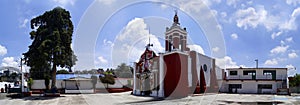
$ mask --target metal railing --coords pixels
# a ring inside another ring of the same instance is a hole
[[[230,75],[226,77],[226,80],[285,80],[287,79],[287,75],[278,75],[274,76],[270,75]]]

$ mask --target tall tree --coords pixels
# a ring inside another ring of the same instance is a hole
[[[32,19],[31,22],[31,29],[34,30],[30,32],[30,37],[33,42],[29,47],[29,51],[24,54],[25,60],[27,65],[31,67],[30,71],[44,70],[39,72],[44,72],[51,70],[51,78],[52,82],[51,87],[53,88],[56,83],[56,71],[57,71],[56,67],[61,66],[59,67],[66,68],[70,68],[74,65],[77,59],[73,52],[71,48],[72,37],[73,31],[73,24],[70,18],[71,18],[70,13],[61,7],[57,7],[50,11],[47,11],[43,14]]]
[[[132,78],[133,76],[133,68],[129,66],[124,63],[122,63],[119,65],[118,66],[116,69],[115,71],[114,69],[114,73],[115,73],[117,77],[122,78]]]

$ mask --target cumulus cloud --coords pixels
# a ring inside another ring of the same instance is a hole
[[[297,53],[293,52],[291,53],[289,53],[288,56],[290,58],[297,58],[298,57]]]
[[[240,66],[237,66],[237,63],[233,61],[231,57],[227,56],[226,56],[222,58],[216,58],[216,65],[222,68],[235,68]]]
[[[286,30],[296,30],[297,28],[296,22],[295,22],[297,17],[299,16],[300,12],[300,7],[299,7],[295,9],[294,10],[291,15],[289,20],[286,21],[282,24],[280,24],[279,29]]]
[[[142,18],[136,18],[127,23],[122,32],[117,36],[112,50],[113,66],[117,65],[121,63],[127,63],[137,61],[142,53],[144,52],[145,48],[145,47],[149,42],[149,37],[151,38],[150,43],[154,46],[150,48],[156,52],[156,53],[163,52],[164,50],[157,36],[152,34],[149,34],[149,30],[147,29],[147,25]]]
[[[14,57],[6,57],[2,59],[1,67],[2,66],[9,66],[18,68],[18,63]]]
[[[234,34],[231,34],[231,38],[235,40],[238,39],[238,35],[236,33],[232,33]]]
[[[285,39],[287,42],[292,42],[293,41],[293,37],[290,37]]]
[[[188,49],[189,47],[191,51],[195,51],[204,55],[205,55],[203,48],[201,46],[193,44],[194,45],[187,45]]]
[[[256,28],[257,26],[258,25],[262,23],[266,20],[267,15],[267,11],[262,7],[258,10],[254,9],[256,8],[250,7],[246,9],[241,9],[236,12],[235,15],[237,19],[236,21],[237,23],[238,28],[239,27],[244,27],[242,28],[247,29],[249,27]]]
[[[103,56],[100,56],[96,59],[98,59],[99,63],[103,64],[107,64],[108,63],[108,59],[107,61]]]
[[[218,52],[220,48],[219,47],[215,47],[213,48],[212,49],[213,52]]]
[[[264,64],[268,66],[274,66],[278,64],[278,63],[277,59],[273,59],[269,60],[266,60]]]
[[[104,3],[102,4],[108,5],[112,4],[116,1],[114,0],[96,0],[100,3]]]
[[[112,46],[114,45],[113,42],[106,39],[103,40],[103,45],[108,46],[114,47]]]
[[[300,4],[300,0],[286,0],[286,3],[289,5],[297,6],[295,5]]]
[[[280,45],[282,46],[277,46],[270,51],[273,55],[274,54],[285,53],[289,47],[288,45],[286,46]]]
[[[276,33],[273,32],[271,36],[272,39],[276,39],[274,38],[277,37],[281,35],[282,33],[282,31],[280,31]]]
[[[62,6],[66,6],[69,5],[73,6],[75,4],[76,0],[54,0],[52,1]]]
[[[224,18],[228,15],[227,14],[226,12],[222,12],[220,13],[222,18]]]
[[[297,28],[296,19],[298,15],[299,17],[300,11],[300,7],[296,8],[292,13],[289,18],[281,18],[284,17],[279,14],[280,15],[274,15],[269,13],[265,10],[264,6],[260,5],[255,7],[249,7],[245,9],[240,9],[235,12],[233,19],[236,20],[237,26],[241,28],[248,29],[249,27],[251,28],[255,28],[259,25],[263,26],[269,31],[274,29],[290,31],[288,30],[296,30]],[[275,38],[274,35],[273,37]]]
[[[291,65],[293,64],[288,64],[289,65],[286,65],[287,70],[288,68],[288,76],[294,76],[296,73],[297,72],[295,66]]]
[[[7,54],[7,50],[5,46],[0,45],[0,56],[5,56],[3,55]]]
[[[26,26],[29,21],[28,19],[24,19],[23,22],[21,19],[20,23],[19,28],[26,28]]]
[[[229,6],[233,6],[235,9],[237,5],[239,1],[239,0],[227,0],[226,4]]]

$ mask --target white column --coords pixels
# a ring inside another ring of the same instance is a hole
[[[163,54],[159,54],[160,58],[159,59],[159,74],[160,72],[159,77],[159,85],[160,83],[159,87],[160,85],[159,90],[159,97],[164,97],[164,65]]]
[[[192,85],[192,77],[191,64],[191,59],[189,55],[188,60],[188,86],[191,87]]]
[[[133,89],[133,94],[136,94],[136,63],[134,61],[133,74],[133,83],[134,81],[133,86],[134,84]]]

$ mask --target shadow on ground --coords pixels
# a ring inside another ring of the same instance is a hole
[[[25,97],[20,94],[7,94],[6,97],[12,99],[16,99],[31,100],[48,100],[62,97],[66,97],[64,96],[53,97],[41,96],[29,96]]]

